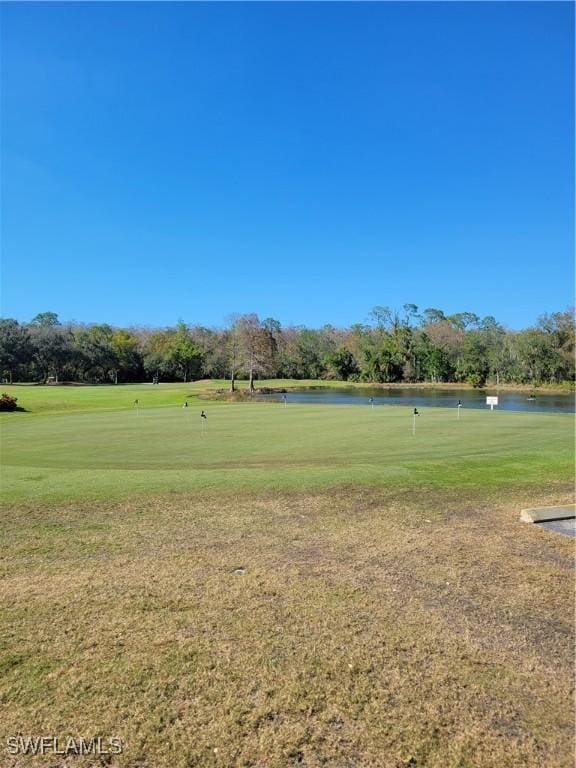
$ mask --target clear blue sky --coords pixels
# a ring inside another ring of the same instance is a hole
[[[222,326],[228,313],[253,311],[286,324],[343,325],[364,321],[373,305],[434,307],[493,316],[513,329],[531,324],[540,313],[561,310],[573,303],[574,191],[574,4],[566,2],[336,3],[42,3],[2,4],[2,315],[26,321],[42,310],[56,311],[63,320],[158,325],[184,321]]]

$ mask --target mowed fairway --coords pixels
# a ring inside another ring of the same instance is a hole
[[[411,409],[404,407],[315,406],[197,401],[182,410],[180,393],[138,409],[118,407],[118,388],[74,389],[74,407],[66,408],[66,389],[35,389],[40,412],[7,414],[2,421],[3,484],[0,641],[2,766],[123,766],[127,768],[280,768],[298,766],[337,768],[466,768],[572,766],[573,540],[518,522],[521,506],[572,502],[573,450],[571,416],[464,410],[422,409],[413,435]],[[8,755],[4,738],[17,734],[122,738],[123,753],[105,758]],[[199,410],[209,415],[203,432]]]

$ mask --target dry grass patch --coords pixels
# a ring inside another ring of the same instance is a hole
[[[570,487],[553,485],[497,499],[450,492],[344,488],[332,493],[178,496],[111,504],[38,509],[22,507],[4,512],[6,542],[2,563],[1,717],[3,734],[116,735],[124,740],[124,753],[109,764],[129,768],[282,768],[292,766],[347,768],[425,766],[429,768],[572,767],[573,540],[518,523],[518,510],[528,502],[543,504],[570,501]],[[3,755],[5,766],[101,765],[90,758],[14,758]]]

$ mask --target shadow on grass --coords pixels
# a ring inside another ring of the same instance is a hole
[[[20,412],[25,413],[30,413],[31,411],[21,406],[17,406],[14,408],[9,410],[7,409],[0,409],[0,414],[7,414]]]

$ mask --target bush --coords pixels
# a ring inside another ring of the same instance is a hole
[[[476,372],[471,374],[467,377],[467,382],[475,388],[481,389],[485,387],[487,378],[485,374]]]
[[[0,411],[15,411],[17,408],[17,398],[11,396],[4,392],[0,397]]]

